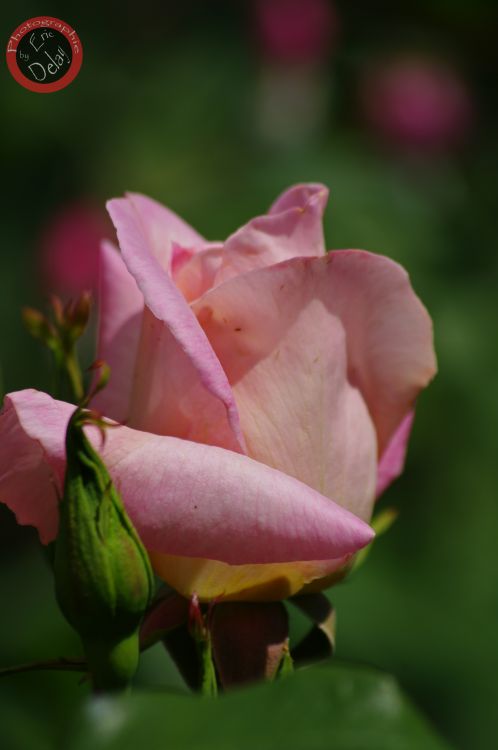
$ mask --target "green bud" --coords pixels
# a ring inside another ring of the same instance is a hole
[[[64,305],[58,297],[54,296],[51,300],[51,313],[50,318],[31,308],[24,308],[23,313],[24,324],[31,335],[42,342],[52,353],[54,358],[56,374],[55,397],[72,400],[78,403],[84,398],[84,385],[76,347],[78,339],[83,335],[89,320],[91,309],[91,296],[89,292],[83,292],[78,298],[71,300]]]
[[[37,310],[26,306],[22,311],[22,317],[25,326],[32,337],[39,340],[52,350],[56,349],[57,343],[57,334],[54,327],[47,317]]]
[[[64,308],[64,320],[62,328],[66,334],[70,342],[73,343],[82,336],[87,326],[89,320],[91,309],[91,293],[86,291],[82,293],[79,297],[68,302]]]
[[[67,620],[78,632],[83,642],[94,686],[98,690],[118,689],[127,686],[137,667],[139,652],[138,629],[144,613],[153,596],[154,580],[148,556],[126,512],[104,464],[83,433],[83,424],[93,421],[102,430],[105,425],[89,412],[77,408],[72,416],[67,429],[66,438],[67,465],[63,498],[60,507],[60,527],[56,542],[55,563],[56,594],[61,609]]]

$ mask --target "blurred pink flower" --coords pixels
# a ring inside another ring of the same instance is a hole
[[[96,290],[98,281],[99,251],[101,240],[112,236],[112,231],[105,213],[82,201],[65,205],[51,220],[45,228],[41,236],[39,261],[44,285],[51,291],[65,298],[72,297],[85,290]]]
[[[265,56],[272,60],[293,63],[313,62],[326,56],[336,32],[337,18],[334,6],[329,0],[256,0],[255,6],[256,14],[256,27],[258,40]]]
[[[413,56],[400,58],[375,65],[365,75],[360,87],[360,104],[367,122],[383,137],[400,145],[421,150],[438,151],[453,147],[463,142],[473,121],[473,105],[470,93],[465,83],[451,66],[445,62]]]

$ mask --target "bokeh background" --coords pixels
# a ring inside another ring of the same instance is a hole
[[[209,239],[222,239],[252,216],[262,213],[281,190],[294,182],[323,181],[332,191],[325,224],[329,248],[360,247],[385,254],[403,263],[434,319],[440,374],[420,402],[405,475],[387,493],[381,504],[400,508],[397,524],[376,545],[367,563],[352,579],[330,591],[338,610],[338,656],[389,670],[447,739],[457,748],[491,748],[495,744],[498,694],[498,481],[495,428],[498,419],[497,284],[498,276],[496,202],[498,183],[496,4],[493,0],[377,0],[264,0],[260,2],[200,1],[97,4],[52,1],[50,8],[21,0],[2,8],[1,29],[4,42],[19,22],[48,11],[74,25],[84,44],[83,71],[68,89],[46,96],[28,92],[12,80],[5,66],[1,74],[2,252],[0,308],[1,391],[50,387],[49,359],[21,327],[21,305],[43,305],[51,287],[66,295],[93,282],[97,237],[111,232],[102,209],[105,200],[129,190],[145,192],[173,208]],[[0,664],[76,653],[77,643],[55,607],[50,576],[32,529],[18,528],[3,507],[0,517]],[[1,720],[16,724],[20,748],[47,748],[59,732],[56,717],[73,709],[84,690],[72,674],[37,674],[6,679],[0,683]],[[178,676],[161,651],[152,651],[138,679],[156,684],[178,685]]]

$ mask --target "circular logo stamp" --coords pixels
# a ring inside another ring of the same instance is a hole
[[[29,19],[18,26],[11,35],[8,41],[6,55],[8,68],[15,80],[25,88],[38,93],[49,93],[63,89],[73,81],[81,68],[83,56],[82,44],[74,29],[62,20],[48,16],[40,16]]]

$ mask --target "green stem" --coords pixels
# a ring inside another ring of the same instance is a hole
[[[84,390],[83,379],[76,351],[74,346],[71,351],[67,353],[64,362],[65,369],[75,402],[80,403],[84,396]]]
[[[83,659],[61,658],[57,659],[31,662],[20,665],[11,666],[11,667],[0,668],[0,677],[4,676],[8,676],[21,673],[46,670],[87,672],[87,664]]]

